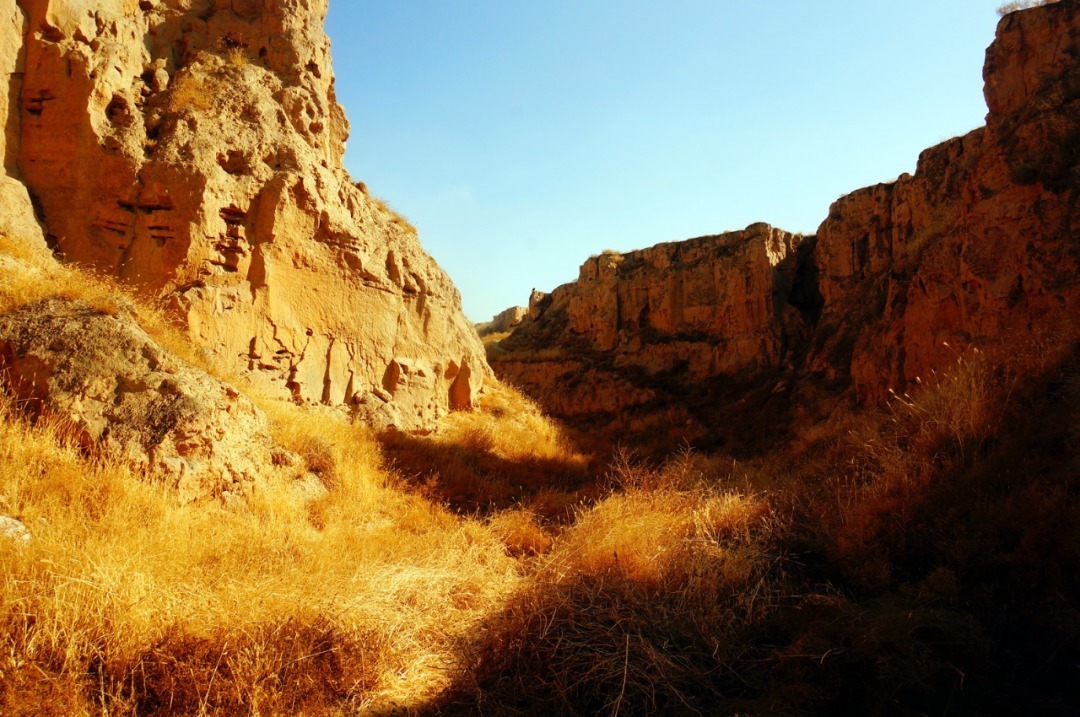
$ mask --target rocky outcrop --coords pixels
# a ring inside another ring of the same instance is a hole
[[[860,190],[837,201],[819,230],[816,257],[825,307],[811,367],[833,373],[849,372],[860,398],[877,401],[952,363],[964,347],[1008,341],[1018,348],[1036,338],[1048,340],[1073,332],[1080,305],[1080,288],[1076,280],[1080,258],[1080,213],[1077,203],[1080,175],[1080,10],[1075,3],[1059,3],[1007,15],[1000,23],[996,41],[988,51],[984,74],[988,115],[985,127],[922,152],[914,175],[902,175],[896,182]]]
[[[27,17],[19,106],[17,168],[39,207],[51,244],[60,255],[167,299],[171,311],[186,321],[192,337],[230,366],[280,395],[300,402],[351,406],[370,420],[412,429],[427,427],[445,410],[469,407],[488,372],[479,340],[461,311],[459,295],[443,271],[421,250],[414,228],[350,179],[340,163],[349,127],[335,96],[328,41],[323,31],[327,0],[154,0],[150,1],[20,0]]]
[[[11,541],[15,543],[29,543],[32,539],[32,535],[22,522],[10,517],[0,516],[0,539]]]
[[[0,385],[31,418],[49,417],[88,452],[109,455],[167,481],[183,499],[245,495],[275,461],[265,415],[243,395],[163,350],[127,314],[105,315],[85,303],[48,299],[0,317]]]
[[[18,102],[24,65],[24,38],[26,31],[26,17],[14,0],[0,0],[0,233],[43,252],[45,246],[43,233],[38,223],[26,188],[19,179],[17,163],[20,129]]]
[[[989,113],[985,127],[922,152],[916,173],[839,198],[815,237],[801,239],[758,224],[745,232],[662,245],[632,254],[595,256],[583,266],[578,281],[546,295],[534,291],[528,320],[491,356],[497,373],[522,387],[555,414],[580,417],[641,407],[731,404],[725,421],[745,415],[748,385],[765,397],[813,385],[853,389],[860,400],[879,401],[952,364],[965,349],[1008,342],[1015,347],[1076,338],[1080,299],[1080,207],[1080,5],[1064,2],[1006,15],[987,54],[984,76]],[[743,389],[699,400],[712,379],[744,380]]]
[[[805,336],[815,309],[811,300],[802,301],[800,274],[809,248],[803,237],[757,223],[742,231],[665,244],[625,254],[607,253],[592,257],[582,266],[577,281],[555,289],[549,296],[534,291],[528,319],[491,356],[499,375],[535,394],[543,394],[547,409],[561,415],[612,413],[656,399],[655,383],[661,380],[687,388],[713,377],[779,365],[792,348],[792,341]]]
[[[499,334],[511,331],[517,327],[524,319],[528,315],[529,309],[526,307],[516,306],[505,310],[494,316],[491,321],[482,323],[476,325],[477,332],[482,337],[494,334]]]

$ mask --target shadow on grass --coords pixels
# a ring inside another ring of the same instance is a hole
[[[482,442],[449,443],[427,436],[417,436],[394,431],[381,433],[379,440],[389,467],[412,488],[432,500],[446,505],[463,515],[489,515],[498,511],[522,505],[546,520],[564,521],[570,517],[574,505],[599,495],[590,466],[579,459],[531,456],[515,460],[504,458]]]

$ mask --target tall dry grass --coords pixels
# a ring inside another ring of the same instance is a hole
[[[573,505],[588,494],[594,483],[590,469],[590,457],[578,451],[562,429],[541,413],[534,403],[510,387],[498,383],[486,386],[475,411],[453,413],[445,419],[438,432],[429,436],[413,436],[397,433],[383,435],[380,439],[393,466],[428,498],[451,506],[460,512],[490,514],[495,511],[520,507],[543,519],[558,519],[568,516]]]
[[[378,463],[378,449],[364,430],[300,413],[274,421],[286,443],[325,465],[329,493],[312,502],[283,476],[262,482],[248,505],[232,510],[216,505],[183,506],[121,465],[100,462],[91,465],[44,427],[27,427],[5,406],[0,413],[0,510],[23,521],[35,534],[29,546],[0,545],[5,570],[0,595],[2,704],[6,710],[45,700],[59,712],[123,714],[250,714],[357,709],[438,691],[441,673],[454,664],[452,644],[499,605],[521,578],[501,542],[478,522],[461,519],[417,497],[398,491]]]
[[[500,605],[521,579],[516,561],[508,556],[503,541],[482,522],[462,518],[419,496],[400,490],[399,479],[384,469],[379,445],[365,428],[350,424],[340,416],[269,400],[245,387],[268,414],[275,442],[299,456],[304,465],[268,466],[248,503],[230,508],[215,504],[183,505],[120,462],[88,459],[65,442],[59,426],[25,424],[9,401],[0,402],[0,513],[23,521],[35,536],[27,547],[0,540],[0,624],[0,714],[334,714],[420,702],[438,691],[456,662],[455,642]],[[130,313],[154,338],[185,358],[214,370],[152,304],[124,293],[110,281],[61,264],[8,238],[0,239],[0,312],[55,296],[81,300],[108,314]],[[316,476],[317,485],[294,479],[303,473]]]

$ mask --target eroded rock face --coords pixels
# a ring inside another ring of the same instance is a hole
[[[884,401],[890,388],[901,391],[918,378],[951,365],[964,347],[1007,340],[1021,350],[1040,334],[1045,341],[1068,334],[1080,308],[1080,288],[1076,279],[1080,260],[1080,211],[1077,206],[1080,148],[1080,10],[1075,3],[1059,3],[1008,15],[1000,23],[996,41],[988,51],[984,75],[989,116],[985,127],[922,152],[915,175],[904,175],[894,183],[860,190],[837,201],[819,230],[816,258],[825,305],[818,349],[809,361],[816,370],[850,373],[860,398]]]
[[[19,120],[18,101],[24,64],[24,38],[26,31],[26,17],[14,0],[0,0],[0,234],[41,250],[45,248],[44,235],[35,217],[29,194],[19,178],[17,163],[19,147]]]
[[[539,396],[548,410],[560,415],[611,413],[647,403],[657,396],[651,385],[658,378],[689,388],[715,376],[779,365],[810,319],[811,306],[795,307],[797,283],[803,237],[757,223],[742,231],[655,246],[626,254],[607,253],[590,258],[581,268],[578,281],[559,287],[548,296],[534,291],[528,317],[491,357],[499,375]]]
[[[985,127],[922,152],[915,175],[903,175],[895,182],[858,190],[836,201],[815,237],[801,239],[758,224],[741,233],[659,246],[629,255],[601,255],[587,261],[577,282],[531,298],[529,319],[491,355],[498,375],[518,384],[558,415],[579,417],[694,404],[711,420],[743,420],[747,390],[766,402],[802,386],[853,387],[861,401],[882,401],[936,371],[948,369],[967,348],[1006,343],[1017,349],[1076,338],[1080,301],[1080,4],[1064,2],[1006,15],[987,54],[984,76],[989,113]],[[745,380],[736,388],[709,390],[709,379]],[[708,408],[731,401],[727,414],[708,414]]]
[[[421,249],[414,228],[348,178],[340,163],[349,126],[335,98],[328,41],[323,31],[327,0],[104,0],[22,0],[28,19],[20,110],[18,168],[41,208],[51,243],[62,256],[168,298],[173,312],[186,319],[193,339],[281,395],[302,402],[352,406],[371,419],[408,428],[427,427],[447,409],[468,407],[489,371],[477,335],[460,310],[460,297],[446,275]]]
[[[477,332],[482,337],[492,334],[497,334],[511,331],[521,324],[521,323],[528,314],[529,310],[527,307],[516,306],[507,309],[494,316],[491,321],[482,323],[476,325]]]
[[[272,447],[264,414],[234,389],[189,366],[158,346],[129,316],[100,314],[85,303],[49,299],[0,317],[0,384],[31,417],[47,416],[60,422],[83,448],[91,452],[103,452],[160,477],[176,488],[182,499],[246,494],[259,476],[266,474],[272,464]]]

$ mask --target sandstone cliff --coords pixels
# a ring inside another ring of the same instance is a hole
[[[673,377],[686,387],[716,376],[778,365],[790,349],[789,338],[806,333],[800,328],[812,320],[813,307],[808,303],[798,310],[799,296],[792,294],[806,249],[803,238],[759,223],[742,231],[665,244],[625,254],[606,253],[589,259],[581,268],[578,281],[557,288],[549,295],[534,295],[531,305],[532,316],[491,357],[501,376],[533,390],[545,384],[572,381],[573,391],[553,391],[546,399],[549,409],[563,415],[613,412],[652,401],[658,395],[650,383],[659,377]]]
[[[19,178],[17,162],[19,149],[20,117],[18,102],[24,65],[24,36],[27,28],[25,15],[13,0],[3,0],[0,4],[0,85],[0,234],[18,238],[28,246],[44,250],[44,240],[42,231],[35,217],[29,194]]]
[[[2,0],[0,65],[12,78],[5,119],[5,169],[25,182],[47,228],[48,242],[59,255],[166,299],[172,312],[186,321],[191,337],[239,372],[298,402],[351,406],[366,419],[410,429],[429,427],[445,410],[468,407],[489,371],[476,333],[461,312],[459,295],[443,271],[422,251],[413,228],[350,179],[340,164],[349,126],[335,98],[328,41],[323,31],[327,0],[104,0],[19,0]]]
[[[737,233],[662,245],[625,255],[603,255],[586,261],[578,280],[547,295],[534,294],[529,319],[491,354],[498,374],[526,389],[556,415],[588,417],[592,426],[602,414],[624,426],[627,408],[665,409],[671,422],[688,422],[681,435],[693,439],[711,430],[701,425],[718,417],[710,411],[726,401],[738,417],[746,408],[746,390],[758,390],[758,403],[812,384],[853,388],[859,399],[879,401],[937,370],[946,369],[965,349],[1005,342],[1057,341],[1076,333],[1078,305],[1080,149],[1080,7],[1070,1],[1005,16],[986,56],[987,126],[923,152],[916,173],[839,198],[815,237],[799,238],[759,224]],[[717,383],[742,382],[741,391],[714,390]]]

